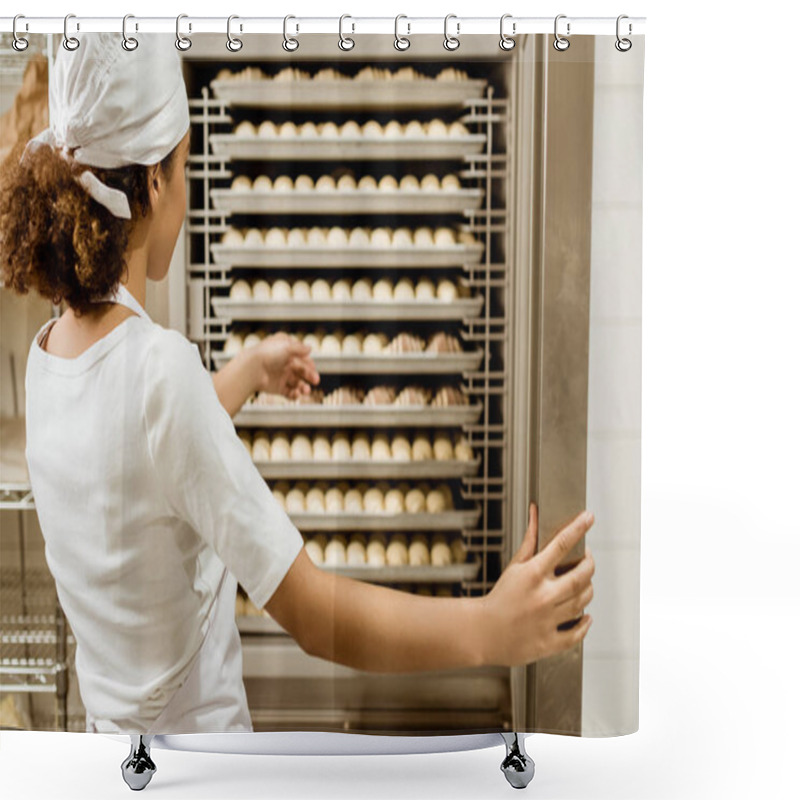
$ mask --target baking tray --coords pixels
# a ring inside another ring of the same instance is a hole
[[[420,267],[472,265],[478,263],[484,251],[484,245],[414,246],[384,248],[376,247],[317,247],[311,246],[285,247],[272,247],[232,246],[213,242],[211,249],[213,260],[217,263],[240,267],[299,267],[332,268],[371,266],[380,267]]]
[[[483,349],[469,352],[437,354],[420,353],[382,356],[364,355],[330,355],[311,352],[311,356],[320,374],[446,374],[461,373],[478,369],[483,358]],[[212,351],[213,364],[218,368],[231,360],[232,356],[221,351]]]
[[[254,462],[261,475],[268,479],[328,479],[332,480],[347,479],[441,479],[474,476],[477,472],[480,463],[479,459],[468,461],[451,460],[441,461],[431,459],[420,461],[405,461],[315,460],[305,461],[293,460]]]
[[[239,301],[224,297],[213,297],[211,301],[216,316],[230,320],[257,321],[286,321],[299,320],[322,321],[378,321],[388,319],[403,321],[430,320],[434,321],[461,320],[479,315],[483,304],[483,296],[459,298],[451,302],[436,300],[425,300],[404,302],[398,301],[263,301],[259,300]]]
[[[465,106],[470,99],[482,98],[487,82],[484,78],[451,81],[437,80],[315,80],[277,81],[270,79],[251,81],[230,78],[212,80],[210,86],[214,95],[230,104],[262,108],[295,109],[333,108],[338,109],[385,108],[399,109]]]
[[[214,134],[209,137],[213,153],[231,159],[277,161],[415,160],[461,160],[466,155],[482,152],[486,142],[486,134],[473,134],[450,137],[410,137],[402,136],[391,138],[349,137],[328,138],[295,136],[291,137],[278,137],[240,136],[233,134]]]
[[[228,189],[210,189],[213,208],[231,213],[256,214],[378,214],[460,213],[464,211],[479,208],[485,191],[479,188],[463,188],[458,190],[416,191],[401,190],[383,191],[375,189],[335,190],[329,192],[316,190],[264,191],[253,190],[238,192]]]
[[[419,513],[357,513],[337,512],[333,513],[287,512],[295,526],[301,531],[425,531],[458,530],[474,528],[480,517],[480,508],[470,510],[453,510],[436,513],[423,512]]]
[[[419,406],[364,406],[360,404],[335,406],[317,404],[261,406],[246,406],[234,417],[234,423],[241,427],[275,428],[288,427],[334,427],[351,426],[366,427],[370,426],[389,427],[451,427],[477,423],[483,411],[482,403],[445,407]]]

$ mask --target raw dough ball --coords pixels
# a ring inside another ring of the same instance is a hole
[[[350,460],[352,456],[350,444],[348,437],[345,433],[339,432],[333,436],[332,451],[332,456],[333,460]]]
[[[454,174],[448,174],[443,177],[441,183],[441,189],[445,191],[455,191],[461,189],[460,179]]]
[[[321,341],[320,354],[337,355],[341,353],[341,344],[338,338],[333,334],[325,334]]]
[[[371,459],[371,450],[369,440],[367,434],[363,432],[359,432],[353,438],[351,451],[353,460],[363,461],[367,461]]]
[[[422,191],[430,192],[431,191],[438,191],[440,188],[439,177],[432,173],[428,173],[423,177],[420,183],[420,187]]]
[[[462,434],[457,441],[454,450],[455,458],[460,461],[474,461],[474,454],[472,449],[466,438]]]
[[[331,289],[329,283],[325,280],[321,278],[314,280],[310,288],[310,297],[315,301],[327,301],[331,299]]]
[[[396,179],[393,175],[384,175],[378,183],[378,190],[384,192],[396,191],[398,188],[398,183]]]
[[[273,190],[277,192],[288,192],[293,191],[294,185],[291,177],[287,175],[280,175],[273,181]]]
[[[258,126],[258,136],[264,138],[273,138],[277,136],[277,129],[274,123],[270,120],[265,120]]]
[[[429,513],[440,513],[444,511],[446,507],[446,502],[443,493],[438,489],[434,489],[427,494],[426,501],[426,508]]]
[[[431,562],[433,566],[446,566],[452,563],[452,556],[450,548],[446,540],[440,535],[436,535],[433,539],[431,550]]]
[[[434,242],[431,227],[423,226],[416,229],[414,233],[414,245],[428,247],[433,246]]]
[[[317,180],[315,185],[316,191],[323,191],[327,192],[334,191],[336,187],[333,177],[329,175],[322,175]]]
[[[397,435],[392,439],[391,450],[393,459],[399,461],[411,461],[411,446],[408,440],[408,438],[402,435]]]
[[[449,125],[448,130],[448,134],[452,137],[465,136],[469,135],[469,129],[462,122],[458,121],[454,121]]]
[[[306,510],[311,513],[325,513],[325,496],[323,490],[318,486],[313,486],[306,495],[305,501],[306,505]]]
[[[269,285],[264,279],[259,279],[253,284],[252,293],[255,300],[261,301],[270,300],[271,298],[271,290]]]
[[[387,123],[384,129],[384,134],[385,138],[397,138],[403,135],[403,125],[398,121],[393,119]]]
[[[274,436],[270,448],[271,456],[271,460],[289,460],[291,457],[291,450],[288,438],[285,434],[281,433]]]
[[[451,442],[447,435],[443,433],[437,433],[435,437],[433,447],[434,457],[437,461],[452,460],[454,456]]]
[[[395,488],[388,491],[385,496],[384,503],[386,513],[399,514],[404,512],[404,494],[399,488]]]
[[[336,301],[343,302],[351,301],[351,288],[349,279],[338,279],[333,285],[331,291],[331,298]]]
[[[312,447],[309,438],[303,434],[296,434],[292,440],[291,449],[291,458],[294,460],[311,460],[312,456]]]
[[[337,183],[337,189],[340,191],[355,191],[357,186],[355,179],[351,174],[344,174],[339,179]]]
[[[450,546],[452,559],[455,564],[464,564],[467,560],[467,548],[462,538],[457,538],[452,541]]]
[[[377,487],[371,487],[364,493],[363,497],[364,511],[370,514],[381,513],[384,511],[384,496],[382,491]]]
[[[248,300],[252,299],[252,291],[249,283],[245,280],[239,279],[234,282],[230,291],[230,299],[238,301]]]
[[[340,127],[340,136],[344,138],[353,138],[360,139],[362,135],[362,130],[360,125],[354,120],[348,120]]]
[[[372,246],[386,248],[391,246],[392,237],[390,229],[385,227],[379,227],[372,230],[370,241]]]
[[[356,227],[350,231],[348,242],[351,247],[364,247],[369,245],[370,241],[369,233],[363,227]]]
[[[327,139],[334,139],[339,137],[339,130],[337,125],[331,121],[325,121],[319,128],[319,137]]]
[[[343,537],[336,535],[328,543],[325,549],[325,564],[334,566],[346,565],[346,549]]]
[[[346,552],[347,565],[361,565],[366,563],[366,549],[364,537],[356,534],[347,545]]]
[[[372,139],[384,137],[384,130],[381,124],[375,120],[370,120],[362,125],[362,133],[363,137]]]
[[[324,550],[316,539],[312,539],[305,542],[304,546],[307,554],[312,562],[316,565],[320,565],[324,563]]]
[[[444,137],[448,135],[448,129],[446,124],[440,119],[436,118],[429,122],[427,128],[427,134],[432,137]]]
[[[319,351],[320,347],[320,339],[315,333],[309,333],[304,336],[302,340],[304,344],[310,346],[312,351]]]
[[[265,462],[270,460],[270,443],[266,434],[262,433],[258,433],[253,440],[252,451],[252,459],[257,462]]]
[[[264,245],[264,241],[262,233],[259,229],[252,228],[247,231],[244,241],[244,244],[249,247],[261,247]]]
[[[327,246],[327,234],[320,226],[314,226],[307,230],[307,246],[316,247]]]
[[[418,283],[415,290],[415,296],[416,300],[425,301],[430,301],[435,299],[435,290],[432,281],[427,277],[421,279]]]
[[[279,228],[268,229],[264,237],[264,244],[269,247],[285,247],[287,242],[285,234],[283,230]]]
[[[430,565],[430,553],[424,536],[418,534],[413,536],[408,552],[410,565],[415,566]]]
[[[456,244],[455,237],[451,228],[440,227],[436,229],[434,236],[434,243],[438,246],[451,246]]]
[[[295,191],[314,191],[314,182],[312,178],[304,173],[295,177],[294,186]]]
[[[374,535],[370,537],[366,550],[367,562],[370,566],[385,566],[386,562],[385,539],[379,535]]]
[[[328,461],[332,457],[330,442],[323,434],[317,434],[314,438],[312,448],[312,455],[314,460]]]
[[[286,496],[286,509],[288,513],[300,513],[305,511],[305,498],[303,492],[296,488],[292,488]]]
[[[316,123],[309,121],[303,123],[300,127],[298,131],[300,136],[304,138],[317,138],[318,134]]]
[[[377,333],[371,333],[366,336],[363,343],[363,354],[377,355],[382,353],[387,343],[387,336],[382,332]]]
[[[296,281],[292,286],[292,299],[295,301],[309,301],[311,298],[310,286],[306,280],[301,279]]]
[[[344,502],[344,510],[348,513],[363,513],[363,497],[361,491],[356,488],[351,488],[345,493]]]
[[[263,340],[260,334],[256,332],[252,332],[246,336],[243,343],[243,347],[246,348],[257,346]]]
[[[413,245],[413,237],[410,229],[406,227],[402,227],[394,230],[392,237],[392,246],[396,248],[399,247],[409,247]]]
[[[372,281],[368,278],[361,278],[356,281],[352,288],[352,300],[361,302],[372,300]]]
[[[279,126],[278,133],[279,137],[295,137],[297,134],[297,129],[294,123],[290,121],[286,121]]]
[[[379,433],[374,436],[371,449],[371,459],[378,461],[390,460],[392,456],[388,438],[384,433]]]
[[[375,301],[388,302],[392,300],[394,296],[394,291],[391,282],[386,278],[382,278],[375,283],[373,289],[373,298]]]
[[[236,193],[252,191],[252,184],[250,178],[244,175],[240,175],[233,179],[231,186],[231,190]]]
[[[457,290],[455,285],[451,280],[443,279],[438,283],[437,290],[437,297],[440,301],[449,303],[454,301],[457,296]]]
[[[330,487],[325,494],[325,509],[327,513],[336,513],[344,511],[344,497],[343,493],[339,487]]]
[[[426,502],[425,494],[418,488],[415,488],[406,493],[405,500],[405,508],[408,513],[420,513],[425,510]]]
[[[348,244],[348,237],[346,231],[342,228],[338,226],[334,226],[329,229],[327,236],[327,245],[331,247],[346,247]]]
[[[377,182],[374,176],[368,174],[363,176],[359,179],[357,187],[360,191],[362,190],[373,191],[377,190]]]
[[[301,247],[306,245],[306,234],[304,229],[300,228],[293,228],[289,230],[287,237],[287,244],[291,247]]]
[[[386,561],[388,566],[400,566],[408,564],[409,557],[406,537],[401,534],[394,534],[391,538],[388,546],[386,550]]]
[[[222,244],[226,246],[241,246],[243,243],[243,238],[241,233],[237,229],[232,229],[225,232],[222,237]]]
[[[425,136],[425,132],[423,126],[419,120],[412,120],[407,123],[405,127],[405,136],[408,138],[420,138]]]
[[[259,192],[269,192],[272,188],[272,182],[268,175],[259,175],[254,181],[252,187],[253,190]]]
[[[395,285],[393,296],[396,301],[405,302],[413,301],[415,298],[415,291],[412,282],[407,278],[403,278]]]
[[[429,439],[425,436],[420,434],[415,437],[412,448],[412,456],[413,460],[418,461],[431,460],[434,456],[432,448]]]
[[[342,354],[351,355],[357,355],[362,352],[363,338],[361,334],[348,334],[344,339],[342,343]]]
[[[236,355],[243,349],[243,342],[242,337],[238,334],[230,334],[226,340],[223,349],[223,353],[227,355]]]
[[[273,282],[271,289],[272,299],[278,301],[289,301],[291,298],[292,292],[290,284],[285,279],[278,279]]]
[[[255,137],[257,134],[257,130],[251,121],[243,121],[237,125],[234,132],[236,137]]]

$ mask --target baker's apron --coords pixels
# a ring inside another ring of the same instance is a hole
[[[174,692],[157,718],[142,731],[142,721],[108,720],[94,718],[87,710],[86,727],[87,732],[158,734],[237,732],[249,732],[253,731],[243,680],[241,642],[235,623],[235,606],[237,582],[226,566],[209,612],[208,623],[203,641],[183,681]],[[143,318],[150,319],[145,311],[125,287],[120,285],[116,293],[104,297],[101,301],[118,302]]]

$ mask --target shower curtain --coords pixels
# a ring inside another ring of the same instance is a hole
[[[344,24],[341,34],[298,34],[290,20],[284,35],[244,33],[230,20],[228,34],[178,35],[191,115],[191,154],[186,172],[187,213],[166,280],[148,284],[146,309],[155,322],[188,336],[211,374],[276,334],[308,344],[321,382],[298,400],[278,391],[253,391],[231,422],[253,465],[304,540],[304,550],[317,568],[427,599],[487,597],[524,541],[531,502],[538,504],[538,552],[585,507],[596,517],[588,538],[594,560],[592,626],[582,644],[527,664],[497,664],[409,673],[363,670],[311,656],[241,587],[219,611],[236,616],[249,714],[255,731],[322,731],[425,736],[510,730],[596,736],[624,735],[638,729],[643,35],[626,50],[614,35],[572,36],[565,47],[547,34],[496,35],[457,36],[454,21],[443,36],[359,34]],[[0,670],[2,725],[36,729],[86,729],[74,641],[58,605],[26,476],[21,437],[25,360],[35,329],[56,310],[33,295],[18,297],[2,287],[2,590]],[[71,57],[60,37],[31,35],[27,53],[3,36],[3,78],[0,136],[5,158],[19,156],[14,146],[39,132],[49,61]],[[559,576],[583,556],[582,543],[553,572]],[[102,603],[112,609],[123,593],[110,582]],[[160,47],[175,49],[176,37],[164,34]]]

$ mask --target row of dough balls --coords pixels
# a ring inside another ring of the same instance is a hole
[[[286,481],[278,481],[270,490],[286,513],[313,513],[328,514],[335,513],[362,514],[440,513],[454,509],[452,493],[448,484],[439,483],[434,489],[426,482],[412,488],[405,481],[393,488],[384,480],[373,486],[363,481],[354,486],[346,482],[340,482],[333,486],[322,480],[311,485],[304,480],[292,486]]]
[[[371,439],[364,431],[352,435],[339,431],[331,437],[329,433],[318,433],[311,437],[303,433],[296,433],[290,438],[286,432],[278,432],[271,436],[263,430],[253,434],[247,431],[241,431],[237,434],[254,462],[293,460],[308,461],[396,461],[400,462],[421,461],[472,461],[474,457],[473,450],[463,434],[456,439],[443,432],[436,433],[431,441],[430,435],[418,434],[411,440],[404,434],[394,435],[391,441],[385,433],[376,433]]]
[[[386,227],[344,229],[338,226],[328,228],[315,226],[310,228],[296,227],[291,228],[275,227],[263,229],[253,228],[243,230],[231,229],[224,233],[221,241],[225,246],[312,247],[361,247],[452,246],[458,244],[474,245],[478,242],[472,232],[466,231],[454,232],[451,228],[421,226],[414,229],[407,227],[392,228]]]
[[[216,80],[239,80],[245,82],[260,80],[273,80],[279,82],[288,82],[302,80],[330,81],[334,80],[349,81],[377,80],[420,81],[436,80],[445,81],[460,81],[469,79],[467,71],[449,67],[444,68],[433,78],[409,66],[402,67],[396,70],[371,66],[365,66],[352,77],[328,66],[313,73],[294,67],[285,67],[273,75],[264,72],[261,68],[251,66],[235,73],[229,69],[224,69],[217,73]]]
[[[342,330],[338,330],[333,333],[316,332],[298,336],[304,343],[310,346],[312,354],[333,355],[376,355],[456,353],[462,352],[461,342],[454,336],[443,332],[435,333],[426,340],[413,334],[403,332],[398,334],[390,341],[383,332],[345,334]],[[266,337],[263,331],[255,331],[243,336],[238,333],[231,333],[226,340],[222,351],[227,355],[234,356],[246,348],[257,345]]]
[[[469,136],[469,130],[461,121],[455,121],[448,124],[440,118],[423,122],[413,120],[404,124],[396,120],[391,120],[385,126],[373,119],[361,124],[353,120],[349,120],[340,125],[330,121],[319,123],[307,121],[299,125],[291,121],[276,124],[270,120],[265,120],[257,126],[247,120],[238,124],[234,130],[234,135],[240,137],[269,139],[274,138],[334,139],[343,138],[358,139],[433,138],[447,138]]]
[[[313,301],[364,302],[377,301],[381,302],[398,301],[402,302],[439,300],[444,303],[451,303],[459,297],[469,296],[469,290],[462,278],[457,284],[448,279],[440,279],[435,285],[429,277],[423,276],[415,284],[408,278],[402,278],[395,283],[387,278],[378,279],[375,283],[369,278],[360,278],[354,282],[344,277],[332,283],[324,278],[319,278],[310,283],[302,278],[291,283],[283,279],[276,279],[272,284],[265,280],[249,281],[240,278],[232,284],[229,295],[230,299],[236,301],[289,301],[304,302]]]
[[[316,565],[337,566],[343,565],[398,566],[445,566],[466,563],[467,553],[463,539],[455,538],[450,544],[442,534],[435,535],[429,545],[426,535],[414,534],[410,538],[399,532],[388,537],[379,532],[367,537],[361,534],[354,534],[347,539],[339,533],[329,538],[321,534],[306,540],[304,546],[309,557]]]
[[[320,404],[328,406],[361,405],[371,407],[383,405],[447,407],[468,405],[468,399],[459,388],[448,386],[440,387],[434,395],[427,387],[408,385],[398,392],[394,386],[380,385],[373,387],[367,392],[361,387],[350,385],[341,385],[325,395],[320,389],[312,389],[311,393],[291,400],[283,395],[260,392],[247,401],[246,406],[250,408],[307,404]]]
[[[392,192],[400,191],[421,192],[455,191],[461,189],[461,183],[457,175],[452,172],[441,177],[433,173],[428,173],[420,179],[412,174],[406,174],[398,180],[393,174],[387,174],[378,179],[368,173],[357,180],[352,174],[346,173],[337,178],[326,173],[315,180],[307,174],[301,174],[293,178],[291,175],[279,175],[274,180],[264,173],[253,180],[248,175],[239,175],[231,182],[231,189],[234,193],[312,191],[322,192],[343,191],[369,191]]]

